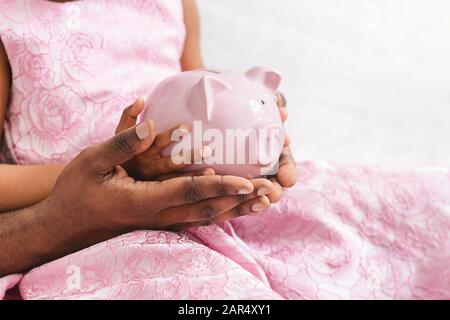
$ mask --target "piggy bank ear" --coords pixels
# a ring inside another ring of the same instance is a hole
[[[254,81],[257,81],[261,83],[268,89],[273,93],[275,94],[281,82],[281,76],[276,72],[267,68],[261,66],[257,66],[247,71],[245,74],[247,77]]]
[[[214,98],[215,96],[229,88],[229,86],[219,78],[212,76],[203,76],[197,84],[195,84],[190,93],[189,102],[190,109],[191,113],[199,119],[206,119],[210,122],[213,108]]]

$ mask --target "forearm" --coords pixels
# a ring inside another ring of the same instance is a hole
[[[0,214],[0,277],[9,274],[24,272],[32,268],[105,240],[120,234],[120,232],[110,230],[106,231],[93,223],[89,223],[90,219],[82,219],[83,213],[67,212],[71,209],[60,209],[52,203],[50,198],[32,207],[12,212]]]
[[[59,175],[62,171],[65,165],[36,165],[32,166],[10,165],[2,165],[0,167],[0,212],[10,210],[24,208],[35,204],[43,200],[50,194]]]
[[[198,11],[195,0],[183,0],[184,22],[186,30],[186,37],[182,56],[180,60],[181,66],[183,71],[186,71],[205,68],[204,67],[201,54],[200,35],[200,21]]]

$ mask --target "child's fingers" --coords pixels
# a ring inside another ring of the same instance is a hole
[[[284,107],[279,107],[279,110],[282,121],[285,122],[287,120],[288,116],[288,112],[286,108]]]
[[[174,172],[178,171],[187,167],[198,161],[206,159],[210,157],[212,153],[211,149],[207,145],[197,150],[192,150],[186,154],[182,154],[161,158],[153,160],[151,167],[152,175],[161,175],[170,174]],[[143,156],[146,157],[145,153]],[[172,158],[176,157],[177,159]]]
[[[284,147],[288,147],[290,144],[291,140],[289,135],[287,134],[285,134],[285,136]]]
[[[156,155],[161,152],[164,148],[170,145],[171,143],[175,142],[177,142],[172,140],[172,135],[173,135],[175,131],[180,130],[180,135],[188,133],[191,128],[192,127],[188,124],[180,124],[170,129],[160,133],[156,136],[155,140],[151,147],[145,152],[145,156],[152,156]]]
[[[264,195],[267,196],[271,203],[275,203],[279,201],[280,200],[282,196],[284,191],[282,187],[279,182],[275,179],[272,179],[259,178],[251,180],[252,184],[253,184],[258,196]]]
[[[287,120],[288,116],[288,112],[286,108],[286,99],[282,93],[281,92],[277,92],[275,95],[275,100],[277,104],[280,114],[282,121],[284,122]]]
[[[271,203],[277,203],[281,198],[284,192],[284,190],[283,188],[276,178],[274,178],[271,180],[274,186],[271,192],[267,196],[269,199]]]
[[[286,98],[285,97],[281,92],[277,92],[275,95],[275,100],[279,108],[285,108],[287,104]]]
[[[279,164],[280,166],[277,175],[277,181],[280,183],[282,187],[287,188],[292,187],[296,182],[298,177],[298,173],[295,161],[293,157],[289,148],[284,148],[282,153],[280,157]]]
[[[176,177],[189,176],[202,176],[215,175],[215,171],[211,168],[204,168],[199,170],[190,172],[180,172],[163,175],[154,178],[151,180],[156,180],[161,181],[171,179]]]
[[[136,124],[138,115],[141,113],[144,108],[145,104],[145,102],[143,98],[138,98],[133,104],[126,108],[124,110],[118,125],[116,129],[116,134],[121,132],[129,128],[134,126]]]

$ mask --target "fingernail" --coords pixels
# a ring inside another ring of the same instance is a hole
[[[172,132],[172,136],[176,136],[178,140],[179,141],[190,134],[191,126],[184,124],[182,125],[181,125]]]
[[[257,194],[259,196],[264,195],[269,193],[270,191],[269,189],[265,187],[262,187],[258,189]]]
[[[201,148],[200,151],[202,159],[207,159],[211,157],[212,155],[212,151],[210,147],[206,146],[205,146]]]
[[[213,169],[209,168],[208,168],[203,171],[203,175],[214,175],[215,173],[215,171]]]
[[[266,208],[264,204],[260,202],[256,202],[258,203],[254,203],[251,208],[253,212],[259,212],[265,210]]]
[[[136,134],[140,140],[142,140],[148,137],[149,137],[150,133],[151,132],[149,123],[146,121],[145,121],[136,126],[135,130]]]
[[[238,193],[241,194],[248,194],[252,192],[253,191],[252,188],[243,188],[239,190]]]
[[[182,139],[190,134],[190,131],[184,128],[178,128],[173,134],[172,132],[172,137],[176,137],[173,140],[180,142]]]
[[[191,129],[191,125],[189,124],[181,124],[179,127],[179,129],[190,131]]]

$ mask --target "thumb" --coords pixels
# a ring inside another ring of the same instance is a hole
[[[122,164],[134,156],[143,152],[151,146],[155,138],[156,134],[154,123],[150,120],[147,120],[137,125],[121,132],[110,139],[102,143],[92,147],[89,155],[92,166],[97,173],[105,173],[110,171],[117,166]]]

